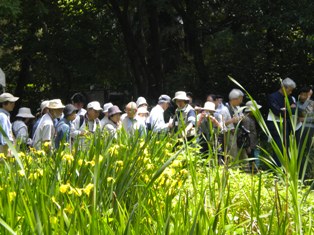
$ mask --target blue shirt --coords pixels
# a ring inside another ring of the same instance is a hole
[[[55,144],[55,148],[59,148],[61,141],[64,140],[67,142],[69,142],[70,138],[70,121],[65,118],[62,118],[58,123],[56,126],[56,133]]]

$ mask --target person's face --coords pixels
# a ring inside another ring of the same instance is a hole
[[[176,100],[176,104],[178,107],[179,108],[184,108],[185,106],[185,101],[183,100]]]
[[[148,116],[148,114],[146,113],[139,113],[138,116],[144,119],[146,119]]]
[[[217,108],[219,104],[219,99],[216,99],[216,100],[212,102],[215,104],[215,108]]]
[[[51,114],[53,118],[60,118],[62,116],[63,110],[64,109],[51,109],[50,114]]]
[[[294,89],[295,88],[289,87],[287,88],[285,88],[285,89],[287,96],[291,95]]]
[[[133,118],[134,118],[137,111],[137,109],[128,107],[126,107],[125,112],[126,112],[128,117],[132,119]]]
[[[72,121],[75,120],[76,116],[76,112],[73,112],[72,114],[68,116],[68,120]]]
[[[231,103],[235,106],[237,106],[241,105],[242,101],[243,103],[243,97],[241,96],[237,98],[232,100],[233,102]]]
[[[162,102],[162,106],[163,110],[167,110],[169,107],[169,103],[168,102],[164,102],[163,104]]]
[[[205,101],[213,102],[213,100],[212,96],[208,95],[210,96],[207,96],[207,100]]]
[[[121,115],[122,114],[118,113],[113,115],[109,118],[115,123],[118,123],[120,119]]]
[[[308,98],[309,96],[309,92],[301,92],[299,95],[299,99],[301,102],[305,102]]]
[[[100,111],[99,111],[92,109],[88,109],[88,119],[92,121],[98,118],[100,114]]]
[[[218,100],[218,104],[222,104],[223,102],[223,98],[219,98]]]
[[[3,109],[9,112],[13,111],[13,110],[15,106],[15,102],[7,102],[7,104],[3,105]]]

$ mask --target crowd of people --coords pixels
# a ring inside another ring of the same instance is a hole
[[[109,102],[102,105],[97,101],[86,102],[86,97],[81,93],[75,93],[71,98],[71,104],[64,105],[60,99],[44,100],[40,105],[40,114],[37,120],[28,107],[21,107],[12,124],[11,121],[10,112],[14,109],[15,103],[19,98],[9,93],[1,93],[0,98],[0,123],[2,130],[0,134],[0,152],[6,156],[10,155],[8,142],[18,145],[30,146],[36,149],[42,149],[43,145],[49,145],[53,149],[64,148],[66,142],[70,145],[77,139],[84,140],[84,136],[98,132],[104,132],[113,138],[117,138],[122,130],[130,136],[137,135],[141,137],[147,136],[150,132],[160,134],[175,133],[178,138],[182,138],[188,141],[194,139],[199,143],[201,152],[206,153],[214,148],[221,152],[226,152],[234,159],[256,158],[258,154],[258,129],[254,114],[262,106],[253,100],[249,100],[242,106],[245,95],[240,89],[231,89],[228,102],[224,103],[222,97],[218,95],[208,95],[205,103],[201,106],[194,104],[190,94],[184,91],[177,91],[172,99],[166,94],[160,95],[155,106],[150,109],[145,97],[139,97],[136,102],[130,101],[124,108],[124,112],[116,105]],[[307,149],[313,148],[314,114],[314,102],[311,98],[313,93],[311,87],[302,87],[296,100],[291,95],[296,86],[295,82],[291,78],[286,78],[281,83],[281,88],[268,96],[268,113],[266,122],[270,132],[270,136],[277,144],[281,151],[284,147],[289,145],[289,134],[292,129],[290,114],[297,114],[299,123],[296,128],[300,131],[299,137],[301,141],[307,140]],[[285,138],[283,142],[281,136],[277,129],[276,123],[284,123]],[[165,113],[173,104],[176,109],[170,117],[166,117]],[[282,163],[275,153],[273,157],[278,167]],[[306,139],[303,133],[309,133]]]

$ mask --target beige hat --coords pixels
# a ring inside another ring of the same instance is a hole
[[[15,102],[20,98],[18,97],[14,97],[12,94],[8,93],[2,93],[0,96],[0,102],[6,102],[6,101],[11,102]]]
[[[87,109],[93,109],[97,111],[101,111],[102,109],[99,102],[97,101],[93,101],[89,103],[88,102]]]
[[[54,100],[50,100],[48,104],[47,108],[52,109],[63,109],[65,107],[62,103],[60,99],[52,99]]]
[[[175,93],[175,97],[172,99],[173,101],[178,100],[182,100],[189,101],[189,99],[186,94],[186,92],[182,91],[178,91]]]
[[[40,109],[42,113],[44,109],[47,108],[48,108],[49,102],[49,100],[44,100],[46,101],[42,101],[40,105]]]
[[[257,102],[253,100],[252,102],[251,100],[247,102],[245,106],[246,106],[246,109],[243,111],[246,112],[256,111],[256,106],[258,110],[259,109],[262,107],[262,106],[256,103]]]
[[[18,111],[18,115],[17,113],[16,117],[29,118],[34,118],[34,117],[31,112],[30,108],[25,107],[21,107]]]
[[[207,111],[216,112],[215,105],[215,103],[208,101],[206,103],[205,101],[204,108],[203,106],[202,110]]]

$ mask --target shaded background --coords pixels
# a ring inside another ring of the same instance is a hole
[[[135,100],[139,96],[145,96],[153,105],[161,93],[167,93],[172,97],[177,90],[191,91],[196,99],[205,101],[207,93],[221,94],[227,98],[228,93],[235,86],[226,76],[231,76],[241,83],[259,103],[265,104],[266,94],[277,90],[280,78],[290,77],[295,80],[299,89],[302,85],[313,83],[314,67],[314,0],[293,1],[289,0],[220,0],[212,1],[190,0],[80,0],[9,0],[0,2],[0,66],[6,74],[7,84],[6,90],[21,98],[16,108],[21,105],[31,107],[33,111],[38,107],[42,99],[61,98],[66,104],[74,92],[83,91],[90,100],[97,99],[102,103],[112,101],[121,106],[130,100]]]

